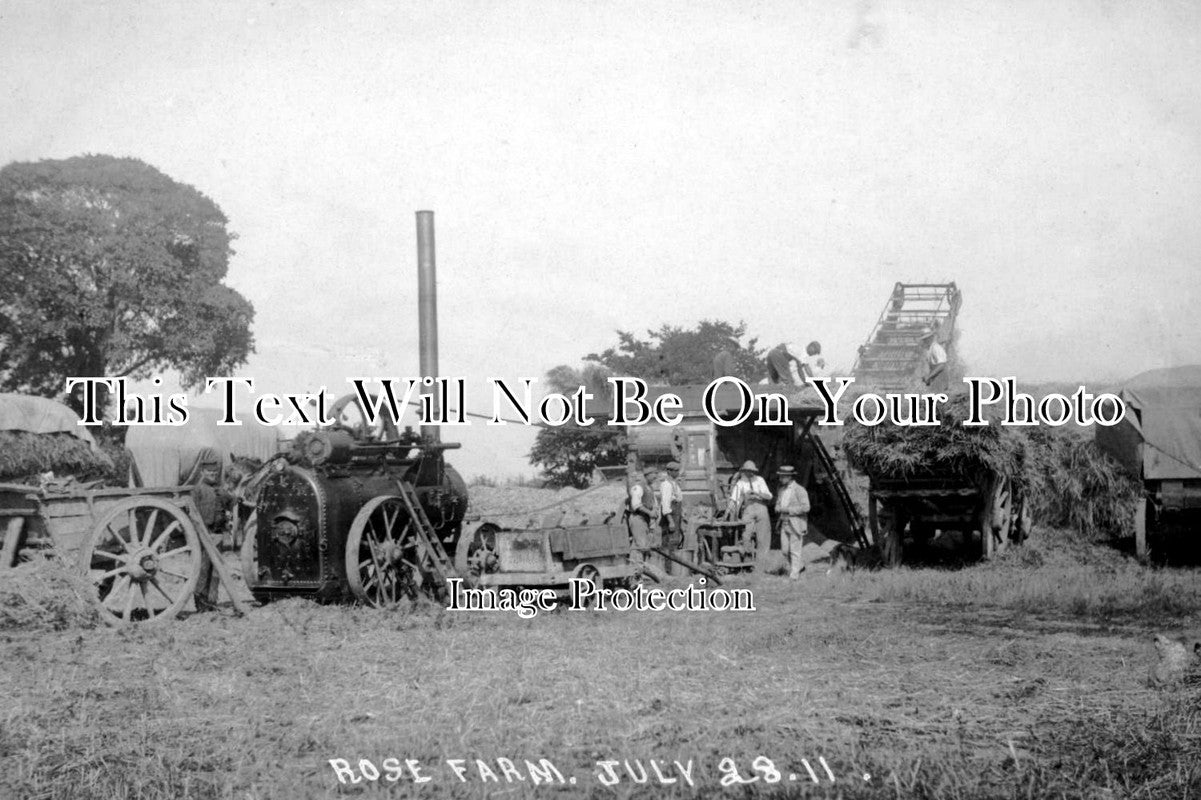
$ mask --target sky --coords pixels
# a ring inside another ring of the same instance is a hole
[[[616,334],[715,319],[744,322],[762,344],[819,339],[831,367],[849,369],[896,282],[955,282],[963,293],[960,349],[972,373],[1031,381],[1116,382],[1146,369],[1201,362],[1201,5],[1186,0],[1007,2],[431,2],[0,2],[0,164],[94,153],[136,157],[213,198],[238,237],[226,282],[255,304],[257,352],[239,373],[257,378],[259,391],[304,392],[323,384],[341,395],[347,376],[417,376],[415,210],[435,211],[441,373],[466,380],[470,410],[490,410],[489,377],[533,377],[616,343]],[[451,459],[467,476],[525,474],[532,429],[475,425],[444,433],[464,445]]]

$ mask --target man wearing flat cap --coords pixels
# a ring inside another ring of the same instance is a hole
[[[661,520],[662,524],[664,543],[672,547],[678,547],[682,540],[682,518],[683,496],[678,481],[680,466],[678,462],[672,461],[665,465],[665,472],[660,485],[660,505],[662,516]]]
[[[772,499],[772,495],[765,481],[758,473],[757,467],[753,461],[747,460],[739,470],[739,476],[732,489],[727,508],[727,519],[740,519],[745,523],[742,546],[749,551],[750,543],[753,537],[758,560],[762,563],[770,548],[770,519],[767,503]]]
[[[779,492],[775,506],[781,537],[781,549],[788,553],[790,566],[789,577],[795,581],[805,569],[802,550],[804,536],[807,531],[807,516],[810,509],[810,504],[807,492],[795,479],[795,468],[785,465],[778,470],[779,482]]]

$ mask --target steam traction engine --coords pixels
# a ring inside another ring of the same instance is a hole
[[[283,595],[302,595],[325,601],[356,600],[372,606],[384,606],[422,594],[442,598],[452,566],[446,548],[453,550],[467,506],[467,490],[462,478],[443,460],[443,451],[459,447],[430,440],[407,429],[398,435],[392,428],[376,439],[363,429],[338,429],[301,434],[290,451],[269,462],[259,474],[251,499],[254,510],[247,523],[243,551],[243,576],[257,600]]]

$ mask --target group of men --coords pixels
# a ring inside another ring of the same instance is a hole
[[[771,545],[771,526],[768,505],[773,496],[764,478],[760,475],[756,464],[749,459],[742,465],[730,493],[726,511],[727,519],[739,519],[744,523],[742,543],[744,550],[755,552],[761,565]],[[802,549],[804,537],[807,532],[810,504],[807,490],[795,480],[795,468],[785,464],[777,470],[779,481],[779,492],[775,499],[775,509],[780,535],[781,550],[789,560],[789,577],[795,581],[805,569]]]
[[[626,515],[631,537],[631,560],[638,564],[645,562],[647,552],[656,544],[652,540],[652,531],[657,525],[660,532],[659,541],[668,540],[678,544],[683,535],[683,495],[678,482],[680,466],[677,462],[673,461],[666,464],[662,477],[653,468],[641,471],[630,465],[627,475],[627,500]],[[658,494],[653,488],[658,481]]]
[[[628,472],[627,517],[631,538],[631,560],[641,566],[652,546],[652,530],[659,524],[663,540],[675,537],[677,545],[683,533],[683,496],[679,483],[680,465],[673,460],[665,466],[665,474],[659,477],[653,469],[639,471],[632,464]],[[731,489],[725,515],[730,520],[741,520],[744,524],[741,544],[745,552],[755,554],[761,565],[771,545],[771,525],[768,505],[774,496],[752,460],[743,464]],[[778,469],[779,492],[775,499],[775,510],[781,538],[781,549],[789,559],[789,576],[795,581],[805,569],[802,550],[810,504],[807,492],[796,480],[795,468],[786,464]],[[659,480],[658,494],[653,487],[657,476]]]

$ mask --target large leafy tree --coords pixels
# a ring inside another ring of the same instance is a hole
[[[751,338],[743,345],[747,325],[705,320],[693,328],[666,326],[648,332],[645,340],[629,332],[618,331],[619,345],[587,356],[583,367],[557,366],[547,373],[546,380],[552,390],[569,394],[582,385],[599,398],[607,396],[609,376],[637,377],[655,385],[706,384],[714,378],[714,356],[723,349],[730,352],[743,375],[755,382],[765,374],[763,350],[757,347],[757,338]],[[531,463],[543,468],[543,476],[551,485],[584,487],[588,484],[597,468],[623,464],[628,453],[624,432],[599,424],[588,427],[565,426],[540,430],[530,454]]]
[[[252,305],[223,282],[232,250],[226,217],[211,199],[136,159],[91,155],[67,159],[9,164],[0,170],[0,389],[50,395],[61,393],[67,376],[144,378],[166,368],[178,370],[186,389],[199,384],[206,375],[228,374],[253,352]]]

